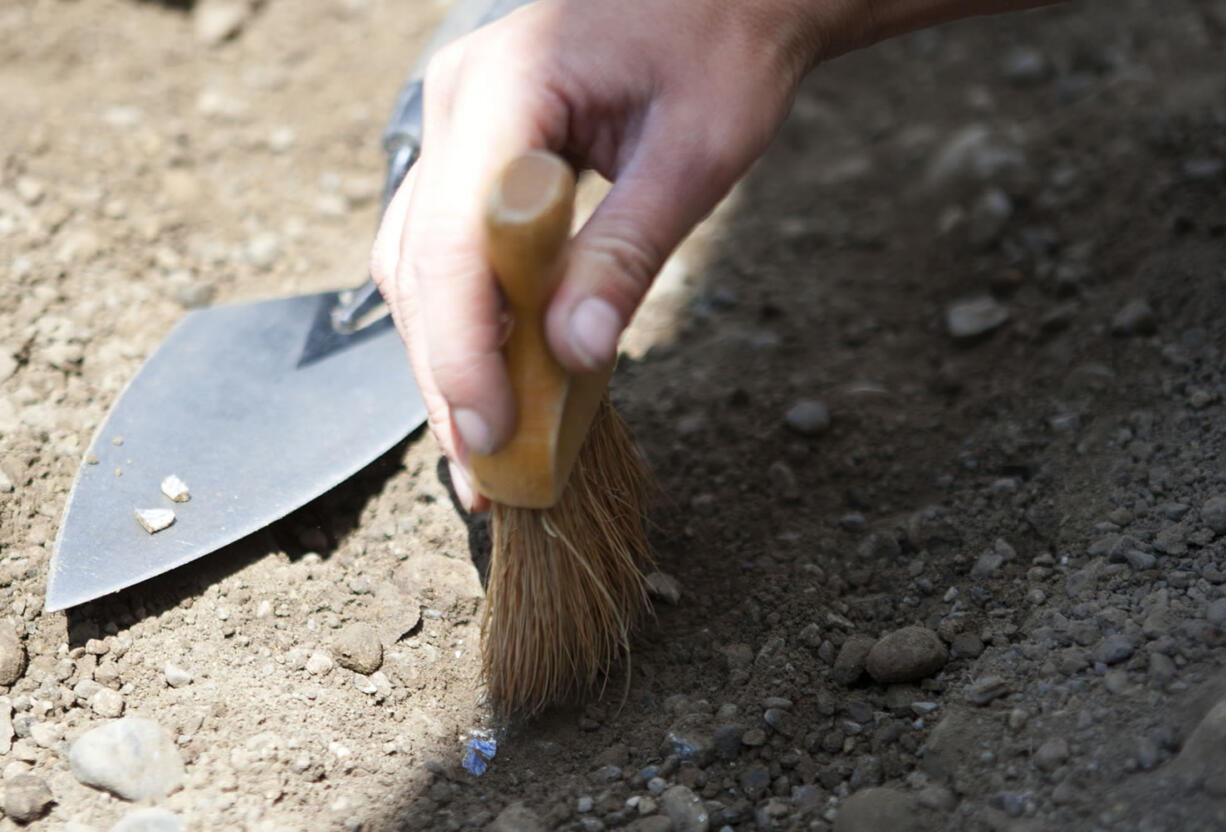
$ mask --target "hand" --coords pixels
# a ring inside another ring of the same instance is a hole
[[[613,181],[613,188],[572,243],[568,268],[547,312],[546,325],[550,345],[562,365],[579,373],[611,362],[619,337],[667,256],[763,151],[788,110],[796,86],[815,55],[813,28],[800,25],[792,4],[770,0],[730,4],[723,0],[642,0],[632,5],[561,0],[539,0],[445,48],[430,64],[425,79],[424,139],[421,156],[386,211],[372,255],[372,270],[409,350],[414,372],[429,409],[429,423],[450,461],[457,494],[472,510],[487,507],[464,473],[469,451],[492,452],[513,432],[514,404],[499,349],[499,294],[484,257],[481,215],[489,181],[508,160],[529,149],[549,148]]]

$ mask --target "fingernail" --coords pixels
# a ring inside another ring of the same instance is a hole
[[[481,415],[474,410],[467,408],[457,408],[452,411],[452,420],[464,444],[470,452],[482,455],[487,455],[493,452],[493,435],[488,425]]]
[[[570,347],[586,368],[593,370],[607,366],[613,359],[617,341],[623,325],[619,313],[606,301],[597,297],[589,297],[581,302],[572,312],[567,334]]]
[[[453,461],[448,460],[449,472],[452,488],[459,503],[466,512],[471,512],[474,499],[474,495],[472,486],[465,471]]]

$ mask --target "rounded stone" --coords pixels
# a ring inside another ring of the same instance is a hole
[[[909,626],[888,634],[879,640],[868,653],[865,662],[866,669],[875,681],[881,684],[891,684],[916,681],[932,675],[939,671],[948,662],[948,652],[936,633],[926,628],[915,626]]]
[[[8,686],[14,684],[23,674],[26,668],[26,653],[21,640],[15,628],[8,622],[0,622],[0,685]]]
[[[127,717],[103,725],[84,734],[75,741],[69,751],[68,760],[74,776],[82,783],[107,790],[127,800],[140,800],[150,797],[159,797],[172,791],[182,782],[185,773],[182,760],[169,732],[151,720],[135,717]]]
[[[343,667],[365,675],[372,674],[380,668],[383,660],[383,648],[377,633],[370,625],[363,623],[357,623],[346,626],[338,635],[333,645],[333,652],[336,662]]]
[[[3,806],[6,815],[19,823],[28,823],[43,816],[54,802],[54,798],[46,782],[38,777],[26,774],[20,774],[6,780],[4,785]]]
[[[816,436],[825,433],[831,425],[831,417],[827,406],[819,400],[802,400],[793,404],[788,410],[786,416],[786,422],[789,428],[798,433],[808,436]]]

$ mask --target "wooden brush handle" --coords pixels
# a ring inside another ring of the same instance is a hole
[[[547,345],[543,315],[563,272],[564,254],[573,214],[575,177],[567,162],[550,152],[534,151],[514,159],[494,181],[486,208],[487,257],[506,297],[512,324],[503,352],[516,402],[516,428],[508,445],[492,455],[471,457],[477,488],[494,502],[526,508],[547,508],[557,503],[612,371],[571,376],[560,366]]]

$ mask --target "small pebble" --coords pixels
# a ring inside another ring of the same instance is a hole
[[[173,688],[179,688],[184,687],[192,683],[193,677],[190,672],[167,661],[164,668],[164,676],[168,685]]]
[[[1226,598],[1218,598],[1207,605],[1205,617],[1207,621],[1218,626],[1226,626]]]
[[[159,532],[171,526],[175,520],[175,514],[173,510],[165,508],[135,508],[134,512],[137,519],[145,530],[151,534]]]
[[[1143,299],[1135,299],[1130,301],[1118,311],[1111,321],[1111,332],[1119,336],[1142,335],[1151,334],[1156,331],[1156,321],[1153,310],[1147,301]]]
[[[747,747],[758,747],[763,746],[766,742],[766,734],[764,730],[760,728],[752,728],[744,732],[741,742]]]
[[[1009,692],[1009,687],[1007,682],[999,676],[989,675],[979,678],[966,688],[965,697],[968,702],[978,705],[985,705]]]
[[[1067,742],[1063,737],[1053,737],[1045,741],[1034,754],[1034,763],[1042,771],[1049,772],[1054,770],[1068,760],[1070,752]]]
[[[24,824],[31,822],[45,815],[55,801],[54,797],[47,784],[42,778],[27,774],[20,774],[4,781],[3,807],[5,814],[16,822]]]
[[[853,512],[842,515],[839,519],[839,525],[844,531],[853,532],[860,532],[865,528],[866,522],[864,515],[860,513]]]
[[[343,667],[365,675],[373,674],[383,663],[383,648],[377,633],[370,625],[359,622],[347,626],[339,632],[333,644],[333,651],[336,663]]]
[[[1205,501],[1202,505],[1200,511],[1202,521],[1216,534],[1226,533],[1226,496],[1214,496]]]
[[[836,658],[832,671],[832,675],[835,681],[844,686],[849,687],[856,683],[864,673],[866,668],[865,664],[868,654],[877,641],[871,637],[859,634],[850,636],[845,640]]]
[[[652,596],[674,606],[679,603],[681,596],[681,586],[675,577],[661,571],[653,571],[645,577],[648,593]]]
[[[0,685],[10,686],[23,676],[26,668],[26,653],[23,643],[11,622],[3,619],[0,623]]]
[[[1003,325],[1009,318],[1009,310],[992,298],[987,296],[957,302],[946,309],[946,323],[948,332],[955,340],[964,341],[972,340],[988,334]]]
[[[178,786],[184,779],[183,763],[170,734],[154,721],[138,717],[126,717],[87,731],[73,743],[67,755],[72,772],[81,783],[109,791],[126,800],[138,800],[165,795]]]
[[[192,14],[193,31],[197,40],[205,46],[215,47],[236,36],[251,16],[254,6],[249,0],[203,0],[195,4]]]
[[[977,658],[984,652],[984,644],[977,634],[969,632],[963,632],[954,637],[951,643],[950,652],[954,658]]]
[[[320,676],[325,675],[332,670],[334,664],[332,658],[325,653],[317,651],[308,658],[305,666],[308,673],[312,675]]]
[[[103,687],[94,694],[90,701],[91,709],[100,716],[108,718],[116,718],[122,715],[125,705],[123,697],[118,691]]]
[[[247,245],[244,252],[247,261],[257,268],[264,270],[271,269],[281,255],[281,245],[279,239],[276,235],[267,232],[256,235]]]
[[[1105,638],[1094,651],[1094,660],[1109,665],[1116,664],[1126,660],[1132,656],[1135,648],[1131,640],[1125,635],[1121,633],[1116,633]]]
[[[1007,51],[1001,61],[1001,73],[1005,80],[1017,86],[1023,86],[1035,84],[1044,80],[1048,74],[1049,66],[1045,55],[1039,50],[1033,47],[1025,46],[1018,46]]]
[[[53,748],[63,737],[63,726],[57,723],[45,722],[36,722],[30,726],[30,737],[40,748]]]
[[[831,417],[827,406],[819,400],[801,400],[792,405],[788,410],[786,416],[786,424],[791,430],[806,436],[817,436],[826,432],[831,426]]]

